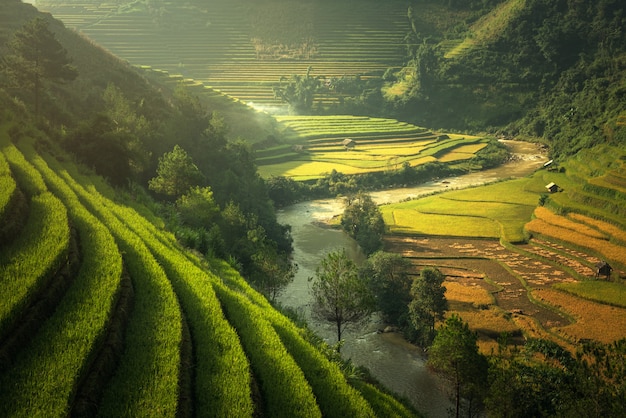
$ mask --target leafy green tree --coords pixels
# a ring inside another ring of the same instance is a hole
[[[341,224],[344,230],[352,237],[356,240],[366,254],[371,254],[382,247],[382,239],[385,229],[385,225],[379,208],[368,194],[359,193],[355,198],[347,200],[347,206],[344,212],[341,220]]]
[[[459,418],[463,406],[469,417],[477,416],[481,409],[487,385],[488,367],[487,358],[478,352],[477,339],[477,334],[470,330],[468,324],[456,315],[451,315],[445,322],[438,332],[429,351],[428,365],[452,383],[453,391],[453,399],[455,403],[455,417]]]
[[[158,193],[171,197],[178,198],[185,194],[190,188],[199,184],[202,180],[202,174],[194,163],[192,158],[188,155],[184,149],[176,145],[172,151],[163,155],[159,160],[157,171],[157,176],[153,178],[149,181],[149,188]]]
[[[182,221],[187,225],[199,228],[203,227],[208,229],[219,214],[220,210],[219,206],[215,203],[212,191],[210,187],[204,187],[196,186],[190,188],[188,192],[180,197],[176,202],[176,207],[180,215]]]
[[[584,343],[574,356],[552,341],[530,339],[521,350],[508,348],[501,343],[498,352],[490,358],[489,380],[490,388],[485,404],[489,416],[502,418],[519,416],[604,417],[626,416],[626,405],[624,401],[626,394],[626,367],[624,361],[626,354],[626,338],[608,345],[595,342]]]
[[[337,341],[341,342],[343,331],[347,325],[357,323],[369,317],[376,307],[373,295],[366,282],[359,277],[357,266],[349,257],[344,249],[338,251],[329,253],[321,262],[317,269],[315,278],[308,279],[312,282],[313,305],[312,310],[314,316],[321,320],[335,323],[337,332]]]
[[[419,341],[424,346],[428,346],[432,342],[435,335],[435,324],[437,320],[442,320],[448,307],[447,299],[445,297],[445,293],[446,289],[443,285],[445,277],[437,268],[424,268],[421,272],[419,277],[414,280],[411,290],[413,298],[409,305],[409,313],[411,321],[417,332]]]
[[[40,111],[41,95],[46,82],[61,83],[74,80],[78,76],[78,72],[71,64],[71,60],[68,56],[67,51],[56,38],[54,33],[50,31],[48,22],[42,18],[38,17],[28,22],[20,29],[14,33],[13,37],[7,44],[8,52],[3,60],[3,67],[16,87],[32,92],[35,113],[38,117]]]
[[[360,274],[368,280],[371,289],[376,298],[377,306],[382,314],[384,320],[393,324],[403,325],[402,323],[408,320],[408,306],[411,301],[411,285],[412,281],[409,275],[411,266],[410,262],[399,254],[377,251],[368,258]]]
[[[92,120],[79,124],[73,132],[68,136],[63,145],[67,149],[76,155],[80,161],[89,167],[93,167],[98,174],[108,179],[112,184],[120,186],[126,185],[132,174],[131,162],[133,158],[133,152],[127,148],[131,140],[129,133],[116,131],[114,122],[105,115],[99,113]]]
[[[134,173],[137,174],[143,173],[149,165],[150,158],[150,154],[146,149],[145,141],[149,138],[153,136],[153,130],[151,125],[146,117],[137,113],[136,108],[142,105],[136,106],[129,100],[125,97],[123,92],[113,83],[109,83],[103,94],[103,98],[105,103],[105,114],[113,123],[113,132],[123,134],[127,139],[125,145],[132,157],[130,163]]]
[[[288,255],[277,251],[275,247],[266,242],[258,246],[258,251],[251,257],[258,273],[252,278],[255,283],[269,299],[274,300],[282,289],[292,281],[297,271],[297,265],[293,263]]]
[[[303,76],[294,74],[289,81],[286,77],[281,77],[279,86],[274,87],[274,95],[279,98],[289,105],[290,109],[295,113],[307,113],[311,111],[313,104],[314,96],[320,87],[320,78],[311,76],[312,67],[308,67],[306,75]]]

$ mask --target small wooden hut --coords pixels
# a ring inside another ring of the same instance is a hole
[[[545,186],[547,190],[551,193],[554,193],[559,191],[559,187],[556,183],[552,182]]]
[[[354,148],[356,146],[356,142],[354,140],[350,138],[347,138],[342,141],[342,144],[346,150],[350,150]]]
[[[604,277],[608,280],[609,279],[612,271],[612,267],[605,261],[603,260],[597,263],[596,262],[595,271],[595,277],[598,278],[601,276],[606,276]]]

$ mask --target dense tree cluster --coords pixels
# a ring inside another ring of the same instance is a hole
[[[364,253],[368,255],[373,253],[382,247],[382,241],[385,230],[385,225],[380,210],[369,194],[360,193],[355,196],[347,199],[347,204],[341,219],[341,225],[344,231],[350,236],[355,239]]]
[[[7,44],[7,52],[2,59],[2,68],[6,75],[9,82],[9,88],[23,96],[24,92],[29,92],[32,100],[34,112],[37,118],[40,112],[42,96],[48,83],[61,83],[74,80],[78,76],[78,72],[71,64],[67,51],[56,38],[55,34],[50,31],[47,20],[38,17],[28,22],[19,30],[15,32]]]

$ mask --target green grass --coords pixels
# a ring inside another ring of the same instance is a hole
[[[193,340],[196,360],[194,386],[198,416],[209,416],[213,417],[234,416],[241,417],[252,416],[254,407],[251,396],[250,366],[235,330],[225,318],[211,283],[219,280],[213,274],[200,268],[196,263],[182,254],[174,239],[156,228],[132,209],[118,207],[112,208],[120,219],[145,242],[167,273],[175,290],[190,326]]]
[[[527,190],[532,188],[534,181],[531,177],[501,182],[479,187],[442,193],[410,201],[381,206],[385,222],[392,233],[492,238],[501,238],[514,243],[524,240],[523,226],[530,218],[540,196],[537,192]]]
[[[52,317],[44,323],[27,346],[23,347],[13,366],[0,379],[0,415],[17,417],[48,416],[65,416],[69,414],[72,399],[79,381],[83,378],[94,355],[100,348],[108,321],[116,302],[122,274],[122,257],[109,230],[83,207],[74,193],[47,165],[38,155],[31,155],[31,161],[42,174],[49,187],[66,205],[72,222],[78,230],[81,244],[81,265],[77,276],[57,307]]]
[[[2,153],[0,153],[0,220],[1,220],[16,190],[16,183],[12,176],[8,163]]]
[[[265,413],[274,417],[321,417],[322,415],[312,390],[306,379],[302,370],[288,352],[273,327],[263,316],[259,314],[250,301],[243,296],[218,283],[215,287],[216,291],[230,321],[237,329],[246,352],[251,361],[255,376],[258,378],[262,394],[265,401]]]
[[[47,191],[47,188],[41,176],[33,166],[26,161],[20,151],[13,145],[9,142],[8,137],[0,137],[0,150],[4,155],[9,164],[12,175],[19,185],[20,189],[29,197],[38,195]]]
[[[115,204],[101,196],[97,189],[89,185],[89,181],[74,171],[71,176],[68,171],[62,171],[61,176],[77,195],[84,206],[109,228],[124,256],[124,262],[132,280],[135,294],[134,307],[126,328],[125,350],[117,370],[105,391],[101,407],[102,416],[175,416],[178,404],[178,390],[181,359],[180,352],[182,337],[182,321],[180,307],[166,274],[141,238],[128,229],[112,210]]]
[[[29,216],[26,225],[16,240],[0,254],[0,283],[3,295],[0,302],[0,336],[4,336],[7,331],[30,304],[67,258],[70,236],[66,207],[51,193],[45,192],[31,198]]]
[[[70,238],[70,231],[67,210],[60,200],[49,192],[39,172],[28,162],[17,148],[3,138],[1,150],[17,180],[21,189],[25,190],[30,199],[28,219],[24,228],[13,243],[0,251],[0,283],[3,289],[3,295],[0,305],[0,337],[6,332],[30,304],[68,257]]]
[[[626,287],[620,283],[601,281],[603,280],[587,280],[574,283],[562,283],[555,285],[555,287],[586,299],[621,307],[626,308]]]

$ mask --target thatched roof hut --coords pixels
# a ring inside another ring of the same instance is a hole
[[[607,279],[610,278],[612,267],[605,261],[603,260],[597,263],[596,262],[595,271],[595,277],[597,278],[601,276],[605,276]]]
[[[352,139],[351,138],[347,138],[342,141],[342,145],[344,146],[346,150],[352,149],[356,146],[356,142]]]

